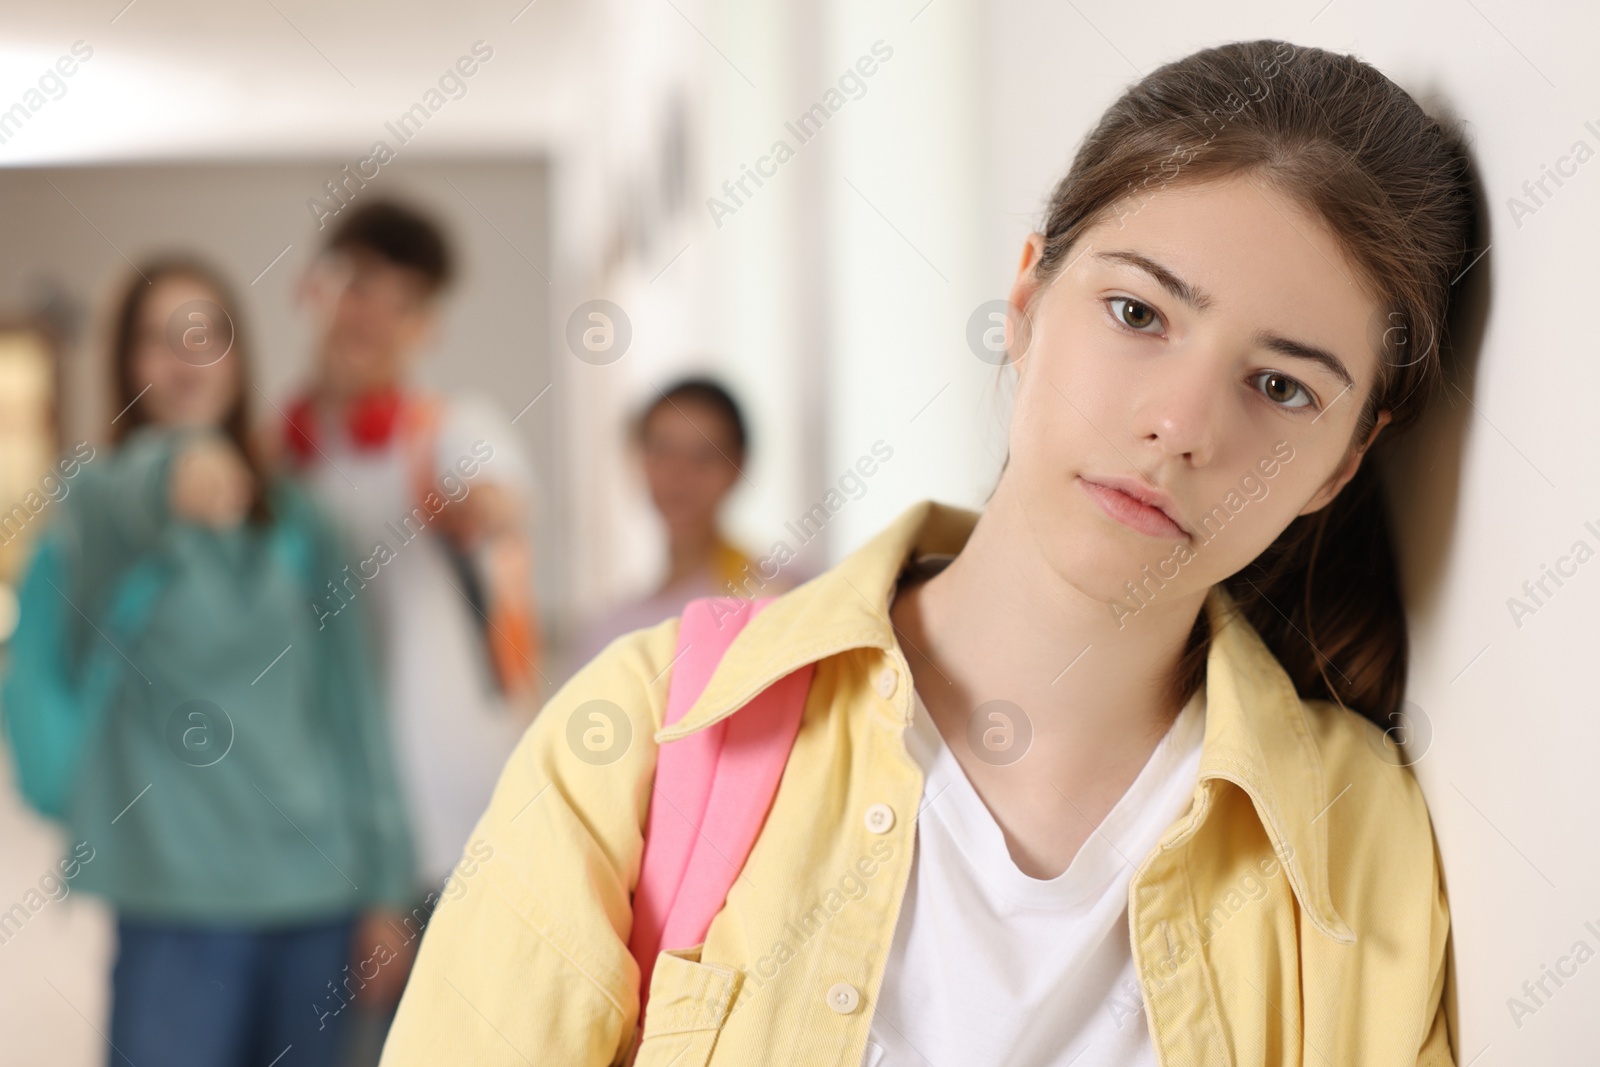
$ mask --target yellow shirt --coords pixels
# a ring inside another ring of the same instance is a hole
[[[625,1063],[636,1025],[639,971],[626,946],[657,747],[734,713],[762,688],[809,661],[817,664],[803,720],[766,824],[703,945],[659,957],[636,1067],[858,1066],[910,870],[923,775],[902,741],[912,715],[911,676],[887,615],[898,572],[912,555],[958,552],[978,516],[924,500],[833,569],[776,600],[738,636],[702,695],[678,724],[662,729],[676,619],[618,639],[551,698],[512,756],[424,938],[382,1058],[382,1067],[441,1064],[586,1066]],[[1426,806],[1413,777],[1387,753],[1376,726],[1327,702],[1299,700],[1286,673],[1242,616],[1222,625],[1233,602],[1220,584],[1205,599],[1214,633],[1207,663],[1205,736],[1193,806],[1138,864],[1129,889],[1129,932],[1154,1048],[1163,1066],[1452,1064],[1443,1004],[1448,918]]]

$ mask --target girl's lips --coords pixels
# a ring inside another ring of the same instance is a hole
[[[1078,482],[1109,516],[1137,531],[1157,538],[1187,540],[1189,536],[1160,509],[1143,503],[1121,491],[1089,481],[1079,476]]]

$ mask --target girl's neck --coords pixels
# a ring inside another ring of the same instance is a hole
[[[661,588],[667,589],[713,567],[716,554],[724,542],[715,523],[704,526],[673,532],[669,542],[669,569]]]
[[[1051,567],[1028,522],[1005,493],[997,492],[960,553],[939,575],[899,596],[890,611],[919,692],[947,736],[963,733],[973,709],[990,700],[1003,699],[1020,707],[1032,730],[1029,758],[1007,770],[1080,780],[1103,766],[1141,766],[1180,709],[1171,705],[1166,687],[1204,601],[1205,590],[1154,601],[1121,626],[1108,604],[1076,588]]]

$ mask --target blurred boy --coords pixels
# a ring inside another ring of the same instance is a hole
[[[316,318],[316,360],[309,388],[287,406],[282,443],[288,458],[341,520],[358,553],[313,609],[321,620],[366,597],[380,626],[388,703],[422,877],[417,911],[389,925],[387,950],[395,956],[362,991],[368,1006],[387,1012],[398,998],[422,928],[537,700],[539,641],[527,520],[532,470],[503,411],[483,399],[434,397],[412,382],[417,358],[436,335],[441,295],[452,278],[451,254],[443,235],[430,220],[399,204],[374,202],[349,209],[302,281],[301,296]],[[375,946],[357,945],[357,958],[367,960]]]

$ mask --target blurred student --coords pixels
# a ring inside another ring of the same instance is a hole
[[[667,572],[656,589],[646,597],[617,606],[586,624],[573,650],[573,664],[587,663],[615,637],[679,614],[690,599],[706,596],[748,596],[753,585],[760,583],[759,595],[777,595],[792,584],[784,575],[770,580],[758,573],[756,562],[727,537],[720,524],[721,508],[743,472],[748,446],[746,422],[738,404],[723,385],[705,376],[683,379],[659,394],[634,420],[633,435],[652,503],[667,533]]]
[[[350,556],[312,500],[288,482],[269,477],[247,444],[249,365],[237,307],[220,276],[197,262],[174,257],[145,265],[121,297],[113,337],[114,448],[84,465],[60,514],[58,593],[73,606],[58,631],[26,633],[50,612],[21,618],[17,648],[39,639],[61,642],[67,664],[104,656],[118,668],[65,805],[71,840],[87,842],[93,857],[79,868],[78,886],[105,897],[117,914],[110,1037],[115,1062],[174,1065],[266,1063],[283,1053],[283,1067],[334,1063],[346,997],[364,981],[351,978],[353,938],[389,925],[409,903],[414,883],[411,849],[368,637],[360,611],[320,620],[307,605]],[[107,620],[137,570],[150,584],[142,622],[126,634]],[[28,699],[24,664],[12,664],[7,703]],[[119,633],[114,656],[106,656],[107,629]]]
[[[436,223],[404,205],[379,200],[348,209],[301,284],[301,298],[315,317],[315,364],[306,390],[286,406],[281,444],[288,462],[332,509],[358,549],[346,579],[323,602],[332,614],[355,602],[369,605],[377,617],[392,727],[419,854],[418,914],[425,918],[463,852],[496,778],[539,698],[540,633],[535,612],[527,513],[532,499],[532,470],[503,411],[487,399],[436,396],[414,381],[418,360],[437,334],[442,295],[453,276],[451,249]],[[421,925],[413,923],[388,947],[408,958],[415,949]],[[367,1000],[377,1013],[394,1007],[390,997]]]

